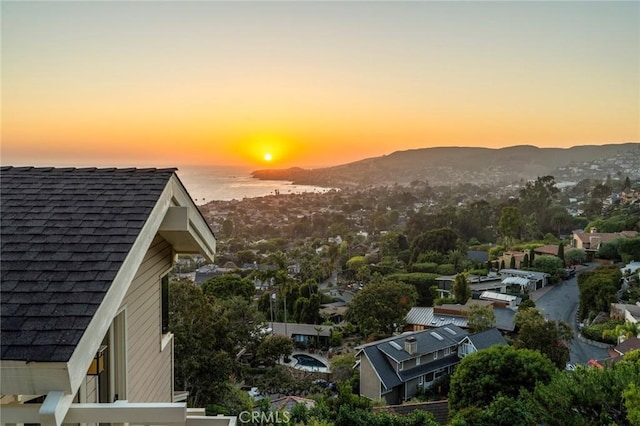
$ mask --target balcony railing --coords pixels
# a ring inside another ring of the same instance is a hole
[[[71,404],[62,423],[128,423],[132,425],[167,425],[176,426],[180,425],[189,426],[235,426],[238,418],[231,416],[204,416],[204,409],[187,409],[185,403],[130,403],[126,401],[117,401],[112,403]],[[0,423],[7,424],[41,423],[41,404],[26,404],[12,403],[3,405],[0,410]]]

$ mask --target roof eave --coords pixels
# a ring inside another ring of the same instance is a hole
[[[58,390],[67,393],[72,393],[68,364],[65,362],[31,362],[15,360],[0,360],[0,374],[2,378],[0,381],[0,394],[7,395],[45,395],[52,390]]]

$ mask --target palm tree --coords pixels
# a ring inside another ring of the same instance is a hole
[[[314,327],[314,328],[317,333],[316,348],[317,349],[319,349],[320,345],[320,332],[322,331],[322,327],[318,326]]]
[[[625,323],[617,325],[614,330],[606,330],[602,333],[604,338],[615,338],[619,344],[620,343],[630,338],[640,335],[640,323],[633,323],[626,321]]]

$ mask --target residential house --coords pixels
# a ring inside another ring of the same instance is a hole
[[[527,293],[546,287],[549,282],[550,274],[541,272],[530,271],[514,269],[501,269],[499,272],[502,278],[502,283],[508,286],[515,285],[520,286],[520,292]]]
[[[462,358],[468,355],[495,345],[508,345],[507,341],[504,338],[499,330],[495,328],[493,328],[471,335],[466,336],[460,344],[458,351],[458,356]]]
[[[506,287],[501,283],[501,278],[494,273],[491,273],[487,276],[482,276],[470,274],[467,277],[471,287],[472,292],[480,292],[488,290],[492,290],[500,292],[506,292]],[[449,275],[447,276],[440,276],[435,279],[437,286],[436,290],[438,293],[439,297],[450,297],[452,293],[451,290],[453,283],[455,280],[455,275]]]
[[[590,232],[584,232],[581,230],[573,230],[572,248],[575,248],[584,250],[588,261],[592,260],[595,255],[602,244],[612,241],[618,238],[632,238],[638,235],[636,231],[625,231],[613,233],[598,233],[596,228],[591,228]]]
[[[331,303],[323,304],[320,306],[319,315],[324,319],[330,321],[335,324],[339,324],[342,323],[347,313],[349,308],[345,302],[335,302]]]
[[[511,264],[513,258],[515,268],[523,267],[524,260],[526,255],[528,258],[528,252],[514,251],[505,251],[502,255],[498,257],[497,262],[499,266],[504,262],[505,267],[509,267]]]
[[[358,347],[356,353],[357,363],[360,373],[360,395],[376,400],[381,398],[388,404],[396,404],[409,399],[416,395],[419,387],[428,388],[437,379],[444,374],[452,374],[454,366],[460,361],[457,354],[458,346],[469,333],[454,324],[438,328],[409,333],[377,341]]]
[[[0,409],[1,423],[59,425],[63,423],[95,424],[103,423],[166,424],[187,425],[202,422],[210,426],[235,423],[235,417],[193,417],[184,402],[175,402],[186,393],[173,388],[173,336],[168,326],[168,274],[179,253],[199,253],[212,262],[216,246],[214,236],[173,169],[121,169],[2,167],[0,171],[1,308],[0,383],[3,404]]]
[[[493,301],[470,299],[464,305],[454,304],[444,304],[440,306],[428,307],[413,307],[405,317],[405,322],[404,331],[418,331],[452,324],[464,329],[468,329],[468,312],[470,307],[474,305],[485,306],[492,306],[496,321],[495,327],[504,333],[510,333],[514,331],[515,327],[515,310],[498,306]]]
[[[611,303],[610,308],[610,314],[611,318],[620,319],[631,323],[636,324],[640,322],[640,302],[636,302],[636,304],[615,303]]]
[[[276,411],[285,411],[290,413],[297,404],[302,404],[308,409],[314,408],[316,404],[314,400],[297,396],[283,396],[269,401],[271,410]],[[283,423],[288,423],[288,421]]]
[[[627,339],[617,345],[610,351],[613,358],[622,357],[627,353],[633,350],[640,350],[640,338],[636,337],[631,338]]]
[[[533,249],[535,255],[547,255],[556,256],[558,255],[559,245],[557,244],[549,244],[551,245],[546,245],[539,247]]]
[[[269,322],[270,327],[273,334],[281,335],[291,338],[296,346],[301,347],[307,347],[319,349],[328,348],[334,326],[307,324],[291,323],[273,322]]]

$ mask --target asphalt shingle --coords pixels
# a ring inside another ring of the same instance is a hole
[[[0,358],[6,360],[57,362],[68,361],[91,319],[103,299],[113,280],[175,169],[120,169],[0,167],[0,263],[0,317]]]

